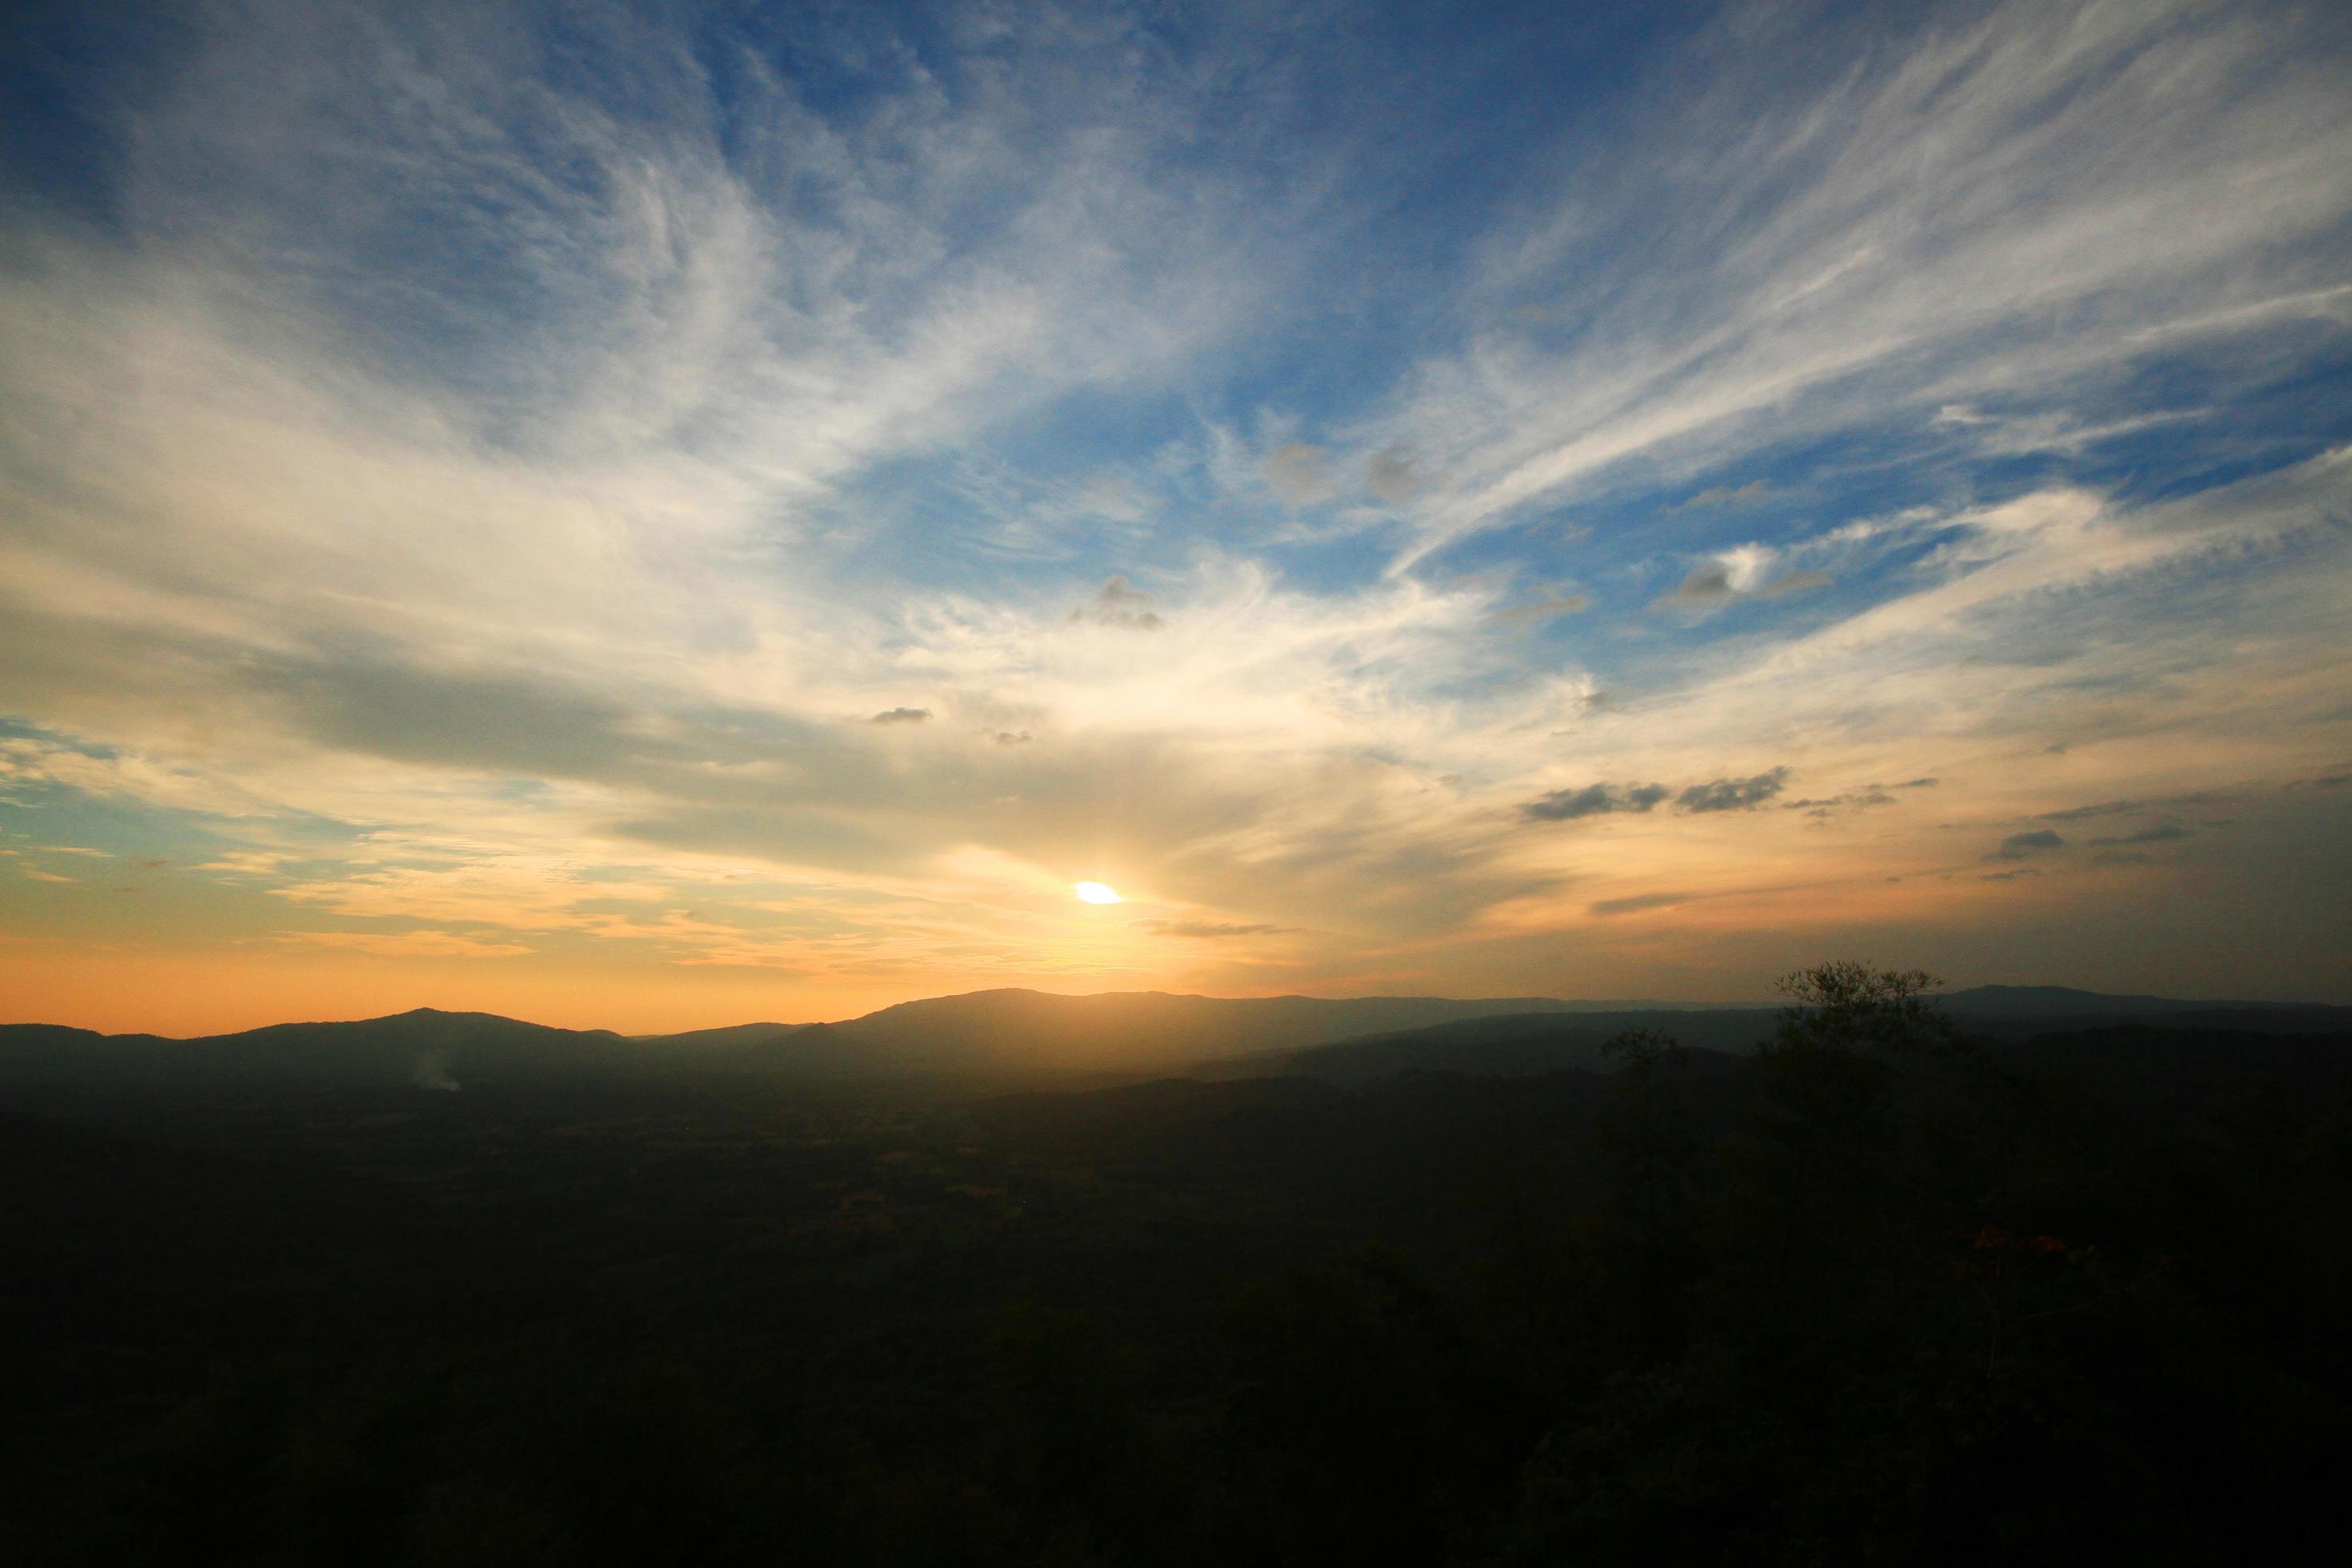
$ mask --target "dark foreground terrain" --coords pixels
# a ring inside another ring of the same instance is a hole
[[[443,1089],[254,1078],[135,1085],[50,1076],[0,1100],[0,1562],[31,1563],[1704,1563],[2333,1560],[2352,1417],[2352,1039],[2169,1020],[1970,1033],[1872,1005],[1801,1008],[1759,1056],[1622,1039],[1584,1069],[1486,1076],[1427,1069],[1176,1079],[1063,1091],[963,1080],[517,1082]]]

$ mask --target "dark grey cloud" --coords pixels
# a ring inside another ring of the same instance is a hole
[[[1001,746],[1013,746],[1030,743],[1034,738],[1029,731],[999,731],[993,737],[995,743]]]
[[[1738,595],[1731,583],[1728,566],[1718,561],[1707,561],[1689,573],[1667,597],[1667,602],[1687,607],[1706,608],[1719,605]]]
[[[1595,784],[1580,789],[1559,789],[1522,804],[1518,809],[1524,819],[1540,821],[1573,820],[1590,816],[1605,814],[1621,809],[1617,795],[1607,784]]]
[[[1782,803],[1781,809],[1801,811],[1813,817],[1827,817],[1845,813],[1897,804],[1899,800],[1893,791],[1934,787],[1940,782],[1936,777],[1923,777],[1890,784],[1874,782],[1833,796],[1804,798]]]
[[[1673,906],[1691,901],[1701,895],[1676,892],[1636,896],[1597,901],[1589,907],[1594,916],[1608,917]]]
[[[1675,798],[1675,809],[1694,814],[1748,809],[1777,796],[1783,789],[1790,769],[1781,765],[1763,773],[1742,778],[1722,778],[1685,787]]]
[[[1166,621],[1151,607],[1152,595],[1131,586],[1123,576],[1115,576],[1107,581],[1087,605],[1071,612],[1068,620],[1073,624],[1085,622],[1139,630],[1154,631],[1163,628]]]
[[[1803,811],[1810,816],[1823,817],[1889,805],[1896,804],[1896,797],[1879,785],[1869,785],[1861,790],[1829,797],[1811,797],[1782,803],[1780,809]]]
[[[2174,825],[2164,825],[2142,828],[2126,835],[2089,838],[2086,842],[2093,847],[2103,847],[2165,842],[2192,837],[2191,830]]]
[[[1990,858],[2018,859],[2049,852],[2063,847],[2067,842],[2054,831],[2044,829],[2014,834],[2006,837]]]
[[[1981,874],[1979,879],[1988,881],[2007,881],[2040,875],[2039,869],[2032,868],[2022,868],[2015,869]]]
[[[1264,460],[1263,470],[1268,482],[1286,503],[1293,507],[1306,507],[1331,499],[1335,489],[1328,455],[1322,447],[1305,442],[1291,442],[1269,453]]]
[[[2062,822],[2076,821],[2105,816],[2126,814],[2145,809],[2148,803],[2130,800],[2115,800],[2042,814],[2043,820]]]
[[[1282,933],[1297,928],[1261,923],[1234,923],[1190,921],[1140,920],[1130,922],[1132,928],[1150,934],[1202,939],[1234,938]]]
[[[2146,799],[2118,799],[2041,814],[2042,821],[2065,822],[2158,810],[2225,804],[2241,797],[2226,792],[2198,792]]]
[[[606,693],[504,670],[450,670],[388,660],[374,650],[328,648],[310,655],[247,660],[238,672],[245,695],[259,697],[297,732],[341,750],[397,761],[519,779],[575,779],[622,788],[680,807],[783,810],[812,802],[868,806],[903,786],[883,751],[859,739],[867,725],[814,722],[763,710],[664,703],[656,694]],[[901,708],[869,719],[881,726],[922,722],[928,710]]]
[[[1523,804],[1517,808],[1523,819],[1532,821],[1562,821],[1613,813],[1641,813],[1650,811],[1670,793],[1663,785],[1619,786],[1598,784],[1579,788],[1558,789]]]
[[[70,617],[36,616],[0,605],[0,709],[71,709],[91,691],[133,691],[163,710],[202,711],[225,731],[243,724],[281,729],[329,748],[404,763],[508,776],[635,784],[668,770],[715,761],[733,764],[809,752],[811,727],[775,715],[711,709],[661,711],[620,692],[558,679],[539,669],[411,657],[383,638],[328,635],[295,647],[263,650],[217,638],[143,634]],[[28,656],[45,646],[55,655],[47,665]]]
[[[1688,815],[1748,809],[1769,801],[1782,790],[1790,770],[1784,766],[1745,778],[1726,777],[1688,785],[1677,793],[1657,783],[1637,785],[1596,784],[1556,790],[1522,804],[1517,809],[1523,820],[1544,822],[1574,820],[1590,816],[1624,813],[1648,813],[1671,797],[1675,809]]]
[[[1373,455],[1367,468],[1366,483],[1375,498],[1389,504],[1399,504],[1411,499],[1423,486],[1410,451],[1401,446],[1392,445]]]
[[[330,655],[313,659],[250,660],[242,672],[247,685],[280,706],[298,729],[331,745],[392,760],[491,772],[581,778],[604,778],[649,748],[629,709],[605,697],[503,672],[446,672],[369,658]]]
[[[970,779],[966,763],[953,774],[906,772],[862,735],[930,720],[928,709],[886,710],[856,725],[823,724],[753,710],[637,704],[507,673],[449,673],[332,651],[310,661],[248,662],[244,679],[310,737],[366,754],[488,773],[583,780],[626,789],[643,802],[635,813],[602,826],[614,837],[673,847],[704,849],[852,869],[904,871],[931,847],[938,834],[909,830],[909,819],[936,827]],[[894,814],[887,828],[868,822],[877,811]]]
[[[1812,569],[1790,573],[1767,583],[1744,588],[1733,583],[1730,564],[1719,560],[1709,560],[1694,568],[1673,591],[1657,602],[1658,606],[1689,612],[1701,616],[1738,599],[1773,599],[1827,586],[1834,580],[1826,574]]]

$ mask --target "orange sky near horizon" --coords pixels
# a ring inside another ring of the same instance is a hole
[[[197,7],[188,26],[58,7],[50,54],[0,57],[0,1019],[184,1034],[433,1006],[636,1032],[845,1017],[919,996],[985,988],[1757,1000],[1789,969],[1845,956],[1980,982],[2352,1004],[2352,117],[2341,34],[2315,10],[2002,0],[1979,7],[1633,11],[1599,32],[1571,8],[1463,8],[1430,35],[1385,30],[1379,8],[995,12],[986,27],[914,27],[887,6],[808,14],[352,4]]]

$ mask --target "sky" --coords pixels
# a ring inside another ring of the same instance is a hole
[[[0,41],[0,1018],[181,1034],[437,1005],[634,1030],[848,1016],[909,997],[982,988],[1754,999],[1796,965],[1846,955],[1979,982],[2352,1003],[2352,12],[2326,4],[1514,6],[584,4],[11,5]]]

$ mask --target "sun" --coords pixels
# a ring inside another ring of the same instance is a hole
[[[1075,885],[1075,891],[1080,900],[1091,904],[1103,905],[1115,904],[1124,901],[1120,895],[1109,886],[1097,881],[1083,881]]]

